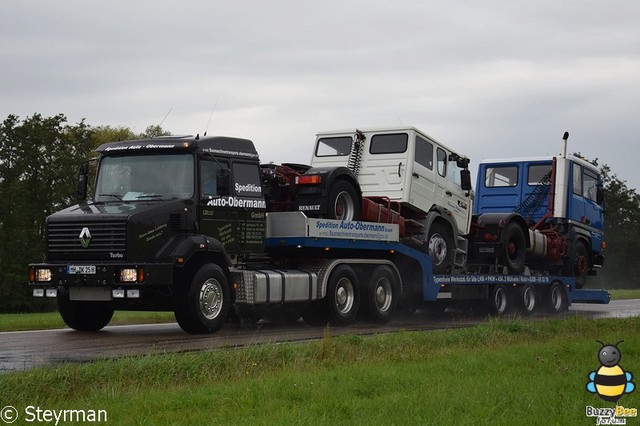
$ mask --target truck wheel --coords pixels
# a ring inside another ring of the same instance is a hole
[[[546,308],[549,313],[556,314],[563,312],[568,308],[568,302],[566,293],[564,288],[562,284],[555,282],[550,286],[546,300]]]
[[[502,254],[503,259],[510,273],[515,274],[519,274],[523,272],[525,268],[526,246],[526,242],[524,232],[520,225],[515,222],[510,222],[503,231]]]
[[[357,220],[359,217],[361,208],[361,204],[356,191],[352,184],[344,180],[337,180],[332,186],[329,195],[327,207],[328,211],[328,218],[347,221]]]
[[[502,285],[495,285],[492,290],[490,297],[488,301],[489,303],[489,309],[492,314],[498,316],[502,316],[509,312],[511,308],[511,297],[509,290],[506,286]]]
[[[571,274],[575,279],[576,288],[580,289],[584,287],[586,284],[589,265],[588,251],[586,245],[581,241],[576,242],[571,260]]]
[[[518,292],[518,308],[521,313],[525,315],[529,315],[533,313],[537,306],[537,295],[534,287],[530,285],[525,285],[520,288]]]
[[[432,258],[433,274],[442,274],[446,273],[452,269],[454,260],[455,252],[454,244],[451,237],[444,227],[444,226],[439,223],[433,223],[429,229],[427,241],[425,242],[425,246],[427,253]]]
[[[351,267],[347,265],[338,265],[331,273],[327,288],[326,301],[327,311],[329,315],[329,321],[334,325],[347,325],[355,321],[358,312],[359,304],[359,286],[357,276]]]
[[[58,307],[61,316],[66,325],[73,329],[80,331],[98,331],[105,327],[110,321],[114,312],[112,305],[108,302],[74,301],[69,301],[69,290],[63,287],[59,287],[58,292]]]
[[[372,320],[379,323],[385,323],[389,321],[393,315],[395,311],[397,303],[397,286],[395,285],[396,279],[394,272],[389,266],[381,265],[374,269],[369,280],[363,299],[365,311]]]
[[[221,268],[215,264],[205,264],[197,270],[188,288],[178,296],[175,311],[175,316],[178,323],[185,332],[196,334],[213,333],[222,327],[229,313],[231,303],[230,290],[226,276]]]

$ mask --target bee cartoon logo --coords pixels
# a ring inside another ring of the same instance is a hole
[[[624,341],[620,341],[614,345],[596,341],[602,345],[598,352],[598,358],[601,365],[597,371],[590,372],[588,376],[589,381],[586,385],[587,392],[596,393],[602,399],[609,402],[617,403],[623,394],[629,394],[634,391],[635,385],[632,381],[632,374],[623,370],[623,368],[619,365],[622,355],[618,345]]]

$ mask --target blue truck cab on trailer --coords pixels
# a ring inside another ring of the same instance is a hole
[[[579,157],[563,154],[555,157],[518,159],[483,160],[479,165],[474,206],[474,222],[484,228],[500,228],[506,230],[509,222],[516,219],[525,237],[526,251],[522,252],[520,247],[511,247],[528,265],[537,266],[544,265],[546,271],[575,277],[577,288],[583,287],[588,275],[595,275],[595,270],[603,265],[604,227],[603,183],[600,171],[592,164]],[[476,257],[482,257],[482,249],[489,251],[482,241],[475,241]],[[511,236],[513,245],[519,245],[519,236]],[[510,237],[502,235],[502,242]],[[504,247],[509,251],[508,242]]]

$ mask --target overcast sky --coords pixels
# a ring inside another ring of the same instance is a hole
[[[308,163],[316,131],[394,125],[413,125],[477,163],[480,159],[558,154],[563,131],[571,132],[569,151],[600,159],[633,188],[640,188],[640,1],[565,0],[425,1],[276,0],[266,1],[140,1],[3,0],[0,18],[0,120],[12,113],[24,118],[38,112],[46,116],[64,113],[72,124],[84,118],[89,125],[127,126],[140,133],[149,125],[159,124],[171,108],[162,128],[176,134],[203,134],[214,109],[208,133],[252,138],[263,161]]]

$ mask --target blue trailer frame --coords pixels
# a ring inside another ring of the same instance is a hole
[[[314,249],[322,249],[373,252],[385,251],[391,254],[400,254],[414,260],[420,265],[422,272],[422,300],[427,302],[436,301],[442,290],[456,286],[503,285],[550,285],[557,282],[561,283],[566,293],[568,304],[577,303],[588,303],[607,304],[611,300],[608,291],[593,289],[576,289],[574,278],[566,276],[536,275],[468,274],[433,275],[431,257],[420,251],[400,242],[391,241],[358,240],[331,238],[303,237],[273,237],[265,239],[265,244],[268,249],[275,250],[279,248]]]

